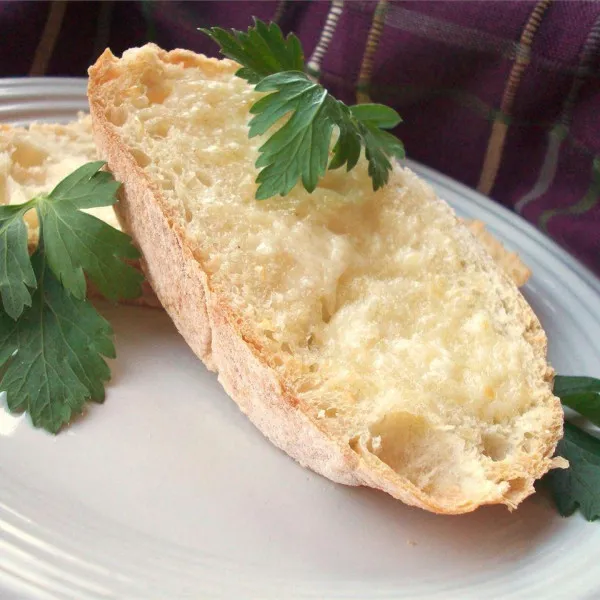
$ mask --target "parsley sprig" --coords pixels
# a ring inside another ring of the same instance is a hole
[[[569,469],[553,469],[545,478],[560,514],[564,516],[571,516],[578,508],[587,520],[594,521],[600,517],[600,439],[588,433],[569,421],[565,421],[563,439],[558,443],[557,454],[569,460]],[[561,399],[562,403],[587,418],[594,424],[600,426],[600,380],[589,377],[557,376],[554,385],[554,394]]]
[[[130,237],[80,209],[114,205],[119,185],[109,173],[100,170],[105,163],[99,161],[85,164],[63,180],[48,195],[41,195],[23,204],[0,207],[0,386],[0,392],[6,392],[8,408],[12,411],[28,411],[34,425],[56,433],[77,414],[81,412],[86,401],[104,401],[104,384],[111,376],[104,358],[115,357],[111,327],[86,299],[86,274],[108,300],[140,296],[143,275],[123,260],[140,257]],[[30,258],[24,216],[31,210],[36,210],[40,227],[38,247]]]
[[[286,196],[299,180],[310,194],[327,171],[345,166],[348,172],[356,166],[363,147],[374,191],[387,184],[393,158],[404,158],[404,147],[400,140],[386,130],[395,128],[402,120],[397,112],[391,108],[380,104],[368,104],[349,106],[336,99],[321,85],[311,79],[304,71],[304,57],[300,41],[293,33],[284,38],[279,27],[273,23],[268,25],[256,19],[247,32],[217,28],[200,29],[219,45],[222,54],[238,62],[242,66],[235,74],[254,85],[257,91],[268,93],[251,107],[250,112],[254,115],[249,124],[249,137],[266,134],[283,116],[290,115],[286,123],[270,136],[260,148],[256,166],[259,170],[256,198],[262,200],[278,195]],[[331,152],[332,141],[335,131],[339,135]]]

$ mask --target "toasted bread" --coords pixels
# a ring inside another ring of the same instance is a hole
[[[263,434],[301,464],[339,483],[379,488],[406,503],[445,515],[469,512],[484,504],[503,504],[513,508],[534,491],[534,481],[555,465],[552,456],[562,433],[563,411],[552,391],[553,371],[546,361],[546,337],[536,316],[506,273],[496,265],[447,204],[410,170],[395,165],[385,188],[373,193],[364,159],[351,172],[329,171],[311,195],[298,184],[287,197],[255,201],[258,149],[265,138],[248,139],[249,107],[261,96],[234,74],[239,65],[180,50],[168,52],[149,45],[127,51],[120,60],[107,50],[90,69],[89,96],[96,146],[123,187],[123,198],[117,208],[124,225],[143,252],[146,274],[161,302],[192,349],[209,368],[218,372],[220,383]]]

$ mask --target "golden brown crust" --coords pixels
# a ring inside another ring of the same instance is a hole
[[[463,222],[484,247],[497,265],[507,273],[518,287],[524,286],[531,276],[531,271],[523,262],[517,253],[508,251],[486,228],[484,223],[478,220],[474,220],[464,219]]]
[[[246,341],[242,333],[243,325],[211,288],[209,280],[193,253],[160,191],[136,161],[106,117],[110,96],[110,81],[118,76],[118,60],[107,50],[90,69],[89,95],[95,139],[101,156],[107,160],[116,178],[123,183],[124,197],[119,207],[120,217],[145,256],[145,272],[157,295],[178,329],[193,350],[206,365],[219,373],[219,380],[225,389],[263,434],[301,464],[335,481],[349,485],[367,485],[384,491],[406,503],[437,513],[454,514],[469,512],[484,504],[500,503],[513,507],[533,491],[533,482],[551,467],[551,456],[562,431],[562,413],[558,400],[553,406],[552,426],[544,438],[539,441],[539,459],[527,464],[513,464],[494,473],[498,480],[509,480],[501,492],[480,493],[474,500],[452,497],[434,498],[397,473],[362,447],[360,441],[351,445],[324,432],[316,419],[312,418],[300,400],[289,393],[285,384],[267,364],[256,345]],[[197,67],[213,72],[230,72],[237,67],[230,61],[220,61],[182,50],[169,53],[151,46],[162,61]],[[516,295],[521,318],[530,325],[532,342],[538,354],[545,355],[545,336],[537,320],[508,277],[504,281],[511,294]],[[479,245],[473,249],[473,257],[495,270],[489,257]],[[551,371],[547,372],[550,397]],[[475,247],[469,233],[464,228],[464,233]]]

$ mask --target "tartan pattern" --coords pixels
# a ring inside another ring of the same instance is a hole
[[[331,41],[335,33],[339,18],[342,13],[344,4],[343,0],[332,0],[330,8],[318,42],[312,54],[308,60],[306,66],[308,72],[318,81],[321,69],[321,63],[323,58],[327,52]]]
[[[49,8],[48,15],[34,54],[31,67],[29,71],[29,76],[36,76],[43,75],[46,71],[58,37],[62,28],[63,20],[67,3],[63,0],[52,3]]]
[[[370,103],[371,99],[368,91],[374,64],[374,58],[384,27],[388,4],[387,0],[379,0],[378,4],[373,13],[372,24],[368,36],[357,82],[356,97],[357,103]]]
[[[76,2],[63,0],[55,2],[0,2],[0,17],[5,34],[0,49],[0,75],[5,76],[36,74],[81,76],[106,45],[118,54],[128,47],[153,41],[168,49],[179,46],[215,56],[216,47],[196,31],[198,27],[213,25],[245,29],[253,15],[264,20],[278,20],[283,30],[297,32],[316,75],[333,93],[348,103],[370,101],[390,104],[405,118],[395,133],[404,140],[408,155],[490,195],[493,199],[519,212],[600,275],[600,2],[589,0],[468,1],[436,2],[380,0],[205,2]]]
[[[502,97],[500,111],[493,124],[489,142],[486,151],[478,186],[478,190],[484,194],[489,195],[494,185],[502,157],[505,143],[508,124],[516,96],[521,80],[530,61],[531,47],[535,34],[540,26],[542,19],[546,12],[551,0],[539,0],[528,19],[520,39],[517,54],[510,71]]]
[[[278,23],[285,12],[286,8],[286,4],[287,5],[289,0],[279,0],[279,1],[272,18],[272,21]]]
[[[600,52],[600,14],[591,28],[584,45],[576,73],[562,107],[560,116],[548,134],[548,143],[546,153],[539,177],[531,191],[519,199],[515,204],[515,208],[520,214],[533,201],[548,191],[549,186],[555,178],[560,147],[568,133],[571,124],[576,103],[583,85],[592,72],[593,60]],[[546,229],[548,217],[543,216],[554,211],[546,211],[540,220],[540,226]]]

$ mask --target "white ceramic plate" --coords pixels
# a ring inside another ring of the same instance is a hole
[[[92,407],[86,416],[56,438],[32,428],[25,417],[13,418],[0,405],[0,598],[6,600],[36,598],[174,600],[180,598],[316,598],[528,598],[600,598],[600,527],[577,516],[562,520],[545,497],[537,494],[513,514],[496,506],[458,517],[441,517],[405,506],[376,491],[343,487],[305,470],[270,444],[246,419],[183,342],[163,312],[136,308],[106,308],[104,312],[116,329],[118,358],[111,366],[113,374],[105,405]],[[519,218],[463,186],[419,165],[412,164],[461,214],[482,219],[499,238],[520,252],[534,274],[525,292],[549,334],[551,361],[561,373],[600,375],[599,282],[568,255]],[[68,118],[85,105],[84,84],[75,80],[5,82],[0,88],[0,116],[7,121]]]

